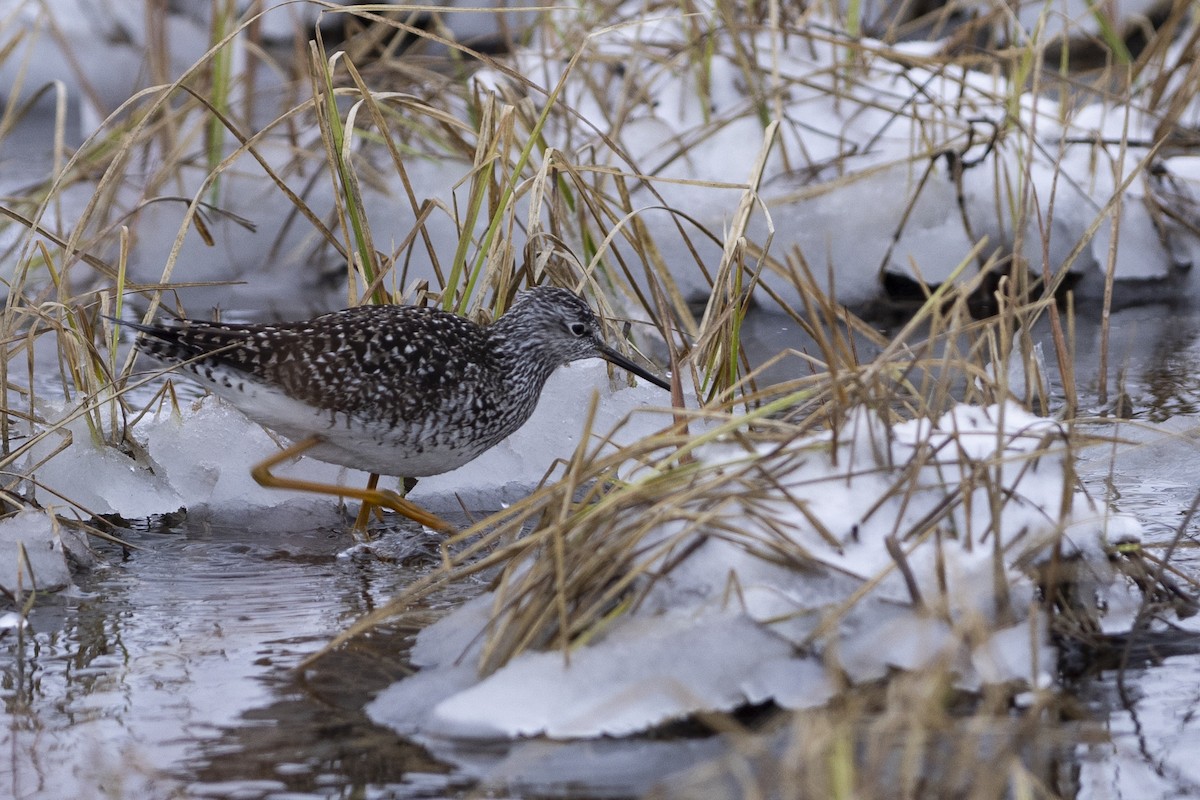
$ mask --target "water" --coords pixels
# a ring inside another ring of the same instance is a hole
[[[20,643],[11,635],[0,651],[6,721],[0,736],[0,797],[165,797],[175,795],[225,797],[281,797],[295,792],[317,796],[358,796],[369,787],[388,786],[393,797],[421,797],[446,790],[446,769],[414,747],[371,725],[358,711],[371,693],[403,675],[399,653],[407,633],[375,636],[301,674],[295,668],[350,620],[370,610],[433,562],[419,532],[394,530],[384,533],[380,548],[392,563],[368,555],[340,556],[353,543],[343,531],[332,528],[262,531],[199,523],[168,531],[127,531],[123,535],[138,548],[123,556],[110,550],[99,568],[79,577],[79,590],[38,601],[29,618],[32,630]]]

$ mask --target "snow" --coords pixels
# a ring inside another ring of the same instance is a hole
[[[546,146],[579,163],[598,163],[650,177],[653,190],[633,182],[629,211],[639,216],[684,296],[704,297],[710,288],[701,268],[717,264],[722,249],[664,207],[676,209],[718,234],[729,224],[759,154],[763,106],[781,123],[757,192],[769,214],[753,213],[747,235],[761,246],[773,229],[770,253],[780,260],[795,249],[830,293],[851,306],[877,299],[888,274],[935,283],[948,279],[976,245],[982,254],[959,279],[971,279],[995,249],[1019,248],[1037,274],[1066,269],[1081,278],[1076,293],[1098,297],[1109,262],[1114,216],[1119,212],[1112,262],[1118,284],[1158,285],[1167,296],[1200,256],[1200,237],[1160,208],[1186,222],[1197,217],[1200,184],[1193,156],[1154,153],[1143,144],[1152,140],[1160,118],[1140,108],[1095,101],[1068,108],[1057,99],[1018,91],[1000,77],[946,65],[926,66],[929,44],[859,41],[855,70],[847,75],[845,48],[825,34],[745,32],[715,26],[702,80],[689,58],[660,59],[661,52],[688,52],[696,24],[714,12],[701,2],[695,16],[647,16],[641,3],[627,3],[583,44],[589,52],[565,78],[559,101],[575,113],[551,118],[542,134]],[[245,280],[235,291],[235,307],[263,307],[278,298],[280,275],[299,274],[310,304],[322,291],[321,272],[344,270],[344,261],[322,247],[318,233],[295,221],[295,207],[247,155],[223,172],[220,206],[256,224],[257,233],[214,214],[208,220],[213,246],[188,230],[177,257],[189,281]],[[140,72],[145,19],[73,0],[58,21],[90,78],[116,84],[102,91],[124,99]],[[422,142],[408,144],[425,150],[405,162],[416,203],[434,209],[422,222],[437,252],[453,252],[461,224],[446,209],[464,207],[473,163]],[[183,204],[149,202],[135,186],[147,176],[130,174],[111,200],[114,215],[131,209],[130,276],[155,282],[179,232]],[[415,210],[402,183],[388,166],[366,175],[377,155],[370,144],[354,137],[349,146],[362,155],[364,197],[376,245],[386,252],[409,237]],[[320,218],[333,213],[333,196],[298,185],[311,172],[300,153],[321,151],[314,139],[294,141],[290,130],[259,137],[254,148]],[[542,27],[513,56],[514,69],[549,92],[563,77],[565,44]],[[32,33],[22,45],[50,50],[31,59],[41,71],[29,84],[63,78],[73,98],[80,85],[45,30],[47,6],[22,5]],[[172,49],[172,75],[181,73],[207,42],[203,20],[171,14],[171,41],[186,39],[190,47]],[[402,254],[406,286],[436,279],[431,254],[420,243]],[[201,190],[204,169],[185,167],[172,172],[173,193],[189,198]],[[311,25],[314,8],[282,5],[265,14],[265,24],[291,30],[296,13]],[[190,305],[229,305],[230,286],[187,288]],[[801,293],[789,274],[767,270],[761,279],[796,307]],[[472,79],[483,89],[524,91],[503,74],[486,68]],[[746,90],[748,69],[765,91],[786,90],[787,104],[760,103]],[[117,49],[136,61],[123,68],[87,69],[87,65]],[[467,34],[486,14],[446,13],[443,21]],[[128,31],[132,47],[96,46],[96,32]],[[1066,14],[1085,29],[1093,21],[1074,4],[1048,15],[1052,26]],[[432,100],[453,116],[466,113],[461,101],[449,93]],[[1179,108],[1178,126],[1200,125],[1200,108]],[[536,220],[523,195],[512,209],[513,220]],[[575,12],[560,11],[566,32],[576,30]],[[564,230],[564,244],[577,253],[588,250]],[[65,229],[84,205],[63,207]],[[526,242],[518,224],[511,245],[518,252]],[[1140,4],[1129,0],[1118,12],[1136,15]],[[1185,70],[1176,70],[1164,91],[1173,91]],[[1177,46],[1164,57],[1182,61],[1188,54]],[[183,129],[197,129],[203,121],[197,114]],[[154,167],[154,154],[135,160]],[[326,307],[339,303],[327,288]]]
[[[582,647],[571,657],[569,668],[562,652],[527,652],[483,681],[442,701],[432,711],[427,733],[455,738],[502,738],[541,735],[562,738],[633,734],[651,725],[683,717],[700,703],[715,711],[731,711],[744,704],[766,701],[757,672],[759,665],[787,659],[789,645],[737,615],[707,617],[701,628],[687,611],[646,620],[637,619],[607,637],[603,648]],[[680,681],[678,663],[704,663],[704,670]]]
[[[1037,273],[1065,269],[1091,279],[1080,286],[1095,293],[1108,266],[1113,192],[1120,192],[1119,242],[1114,270],[1118,281],[1166,281],[1192,262],[1199,239],[1185,227],[1149,211],[1165,190],[1186,201],[1184,216],[1195,213],[1196,183],[1180,157],[1157,158],[1153,175],[1146,160],[1158,118],[1139,109],[1093,103],[1065,111],[1057,99],[1018,93],[1001,78],[938,63],[933,69],[922,66],[923,43],[890,46],[862,39],[854,74],[845,76],[843,48],[823,36],[742,32],[737,57],[728,28],[712,30],[714,56],[706,60],[702,85],[688,59],[660,60],[663,49],[688,50],[696,19],[646,17],[639,3],[627,3],[616,12],[623,23],[593,35],[587,43],[597,56],[574,64],[562,90],[563,101],[588,124],[550,124],[546,139],[565,152],[592,146],[597,131],[617,142],[627,159],[609,156],[614,165],[659,178],[654,185],[667,204],[687,211],[711,230],[720,230],[736,207],[737,193],[705,183],[744,184],[763,133],[754,99],[746,90],[746,57],[768,92],[782,80],[787,93],[778,141],[769,155],[760,193],[776,223],[771,251],[778,254],[797,248],[825,288],[843,302],[858,305],[878,296],[884,272],[936,283],[947,279],[975,245],[986,240],[984,251],[1019,245]],[[646,214],[644,220],[676,269],[673,276],[686,293],[703,295],[708,288],[666,215]],[[519,72],[547,87],[556,86],[565,67],[554,41],[536,41],[516,56]],[[765,274],[762,279],[796,307],[800,297],[789,277]],[[766,241],[766,217],[755,215],[750,238]],[[486,70],[475,80],[492,89],[509,80]],[[657,200],[641,189],[633,197],[634,208],[655,207]],[[1004,105],[1016,96],[1020,120],[1006,125]],[[1044,264],[1041,225],[1052,216],[1046,247],[1050,262]],[[622,80],[612,79],[611,63],[625,66]],[[1190,107],[1183,116],[1194,120],[1200,110]]]
[[[26,627],[27,623],[21,615],[15,612],[8,611],[0,614],[0,638],[19,631]]]
[[[939,419],[888,426],[865,409],[849,415],[840,430],[759,449],[756,467],[771,471],[773,488],[759,486],[752,500],[721,503],[711,529],[682,517],[660,524],[640,542],[654,580],[639,591],[636,605],[607,623],[602,633],[568,652],[525,650],[486,677],[475,672],[494,603],[506,604],[505,596],[487,593],[421,631],[411,656],[420,673],[387,689],[367,709],[378,723],[434,740],[546,737],[570,739],[635,733],[699,712],[722,711],[769,701],[794,709],[822,703],[833,694],[836,673],[856,682],[880,680],[892,669],[921,670],[939,662],[949,665],[959,687],[975,690],[986,684],[1018,682],[1037,688],[1051,684],[1056,656],[1035,600],[1034,580],[1014,565],[1049,557],[1066,532],[1067,548],[1106,563],[1101,545],[1110,535],[1135,535],[1137,521],[1098,510],[1090,498],[1071,488],[1073,473],[1058,425],[1008,404],[986,408],[959,406]],[[702,463],[733,480],[745,480],[746,446],[719,443],[698,453]],[[762,554],[781,536],[792,553],[805,553],[814,563],[794,567]],[[889,543],[904,550],[908,582],[897,568]],[[1002,517],[994,518],[990,492],[999,492]],[[626,478],[634,482],[651,467],[638,466]],[[996,567],[998,536],[1005,565]],[[521,592],[518,576],[503,584]]]

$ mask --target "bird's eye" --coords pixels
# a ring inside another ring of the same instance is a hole
[[[588,328],[583,322],[574,322],[569,325],[569,329],[572,334],[578,337],[582,337],[588,334]]]

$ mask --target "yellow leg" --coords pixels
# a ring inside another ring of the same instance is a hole
[[[288,489],[355,499],[365,504],[391,509],[425,526],[448,533],[453,532],[454,528],[449,523],[426,511],[392,491],[376,489],[374,483],[363,490],[345,486],[277,476],[269,472],[273,467],[296,458],[321,442],[320,437],[313,436],[296,443],[255,465],[251,470],[252,477],[261,485],[268,488]]]
[[[371,514],[377,507],[370,503],[362,502],[354,524],[354,531],[366,532]],[[376,473],[371,473],[368,480],[366,491],[376,491],[380,475]]]

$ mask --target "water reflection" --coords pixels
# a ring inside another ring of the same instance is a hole
[[[1125,308],[1113,312],[1110,318],[1106,398],[1101,397],[1100,371],[1104,333],[1100,315],[1092,310],[1074,315],[1073,368],[1079,393],[1078,401],[1083,413],[1111,414],[1119,391],[1127,392],[1133,417],[1155,421],[1200,412],[1200,311],[1189,306],[1160,304]],[[762,309],[747,319],[743,331],[752,363],[761,363],[784,351],[793,351],[821,357],[821,350],[790,316]],[[1049,316],[1044,314],[1031,331],[1033,341],[1042,345],[1056,404],[1061,405],[1063,384],[1056,360]],[[791,379],[810,370],[800,357],[788,356],[764,371],[760,385]],[[849,337],[861,361],[872,358],[878,348],[859,334]],[[898,332],[881,325],[880,333],[888,338]]]
[[[1195,309],[1161,305],[1127,308],[1113,313],[1110,320],[1107,379],[1109,398],[1099,397],[1103,328],[1098,314],[1083,314],[1076,317],[1073,367],[1080,389],[1080,409],[1102,411],[1112,406],[1115,393],[1125,391],[1130,399],[1132,416],[1157,421],[1180,415],[1195,413],[1200,406],[1200,323]],[[1055,385],[1062,386],[1054,360],[1048,320],[1042,320],[1034,330],[1035,338],[1043,343]]]
[[[32,631],[19,646],[6,641],[0,659],[6,724],[0,740],[7,755],[0,763],[0,780],[15,796],[78,797],[164,797],[186,785],[189,793],[210,794],[200,786],[215,783],[216,795],[231,790],[230,782],[265,780],[280,784],[279,790],[329,793],[331,787],[402,783],[410,772],[426,776],[445,771],[417,749],[370,725],[358,711],[370,693],[397,678],[404,636],[372,637],[369,652],[360,648],[324,662],[301,683],[293,668],[347,622],[391,596],[433,561],[420,555],[421,533],[393,531],[402,558],[338,557],[352,542],[335,529],[266,533],[203,524],[178,533],[127,532],[130,541],[141,548],[125,555],[111,550],[95,572],[79,576],[80,589],[38,602],[30,618]],[[237,789],[238,796],[254,796],[253,782]]]

